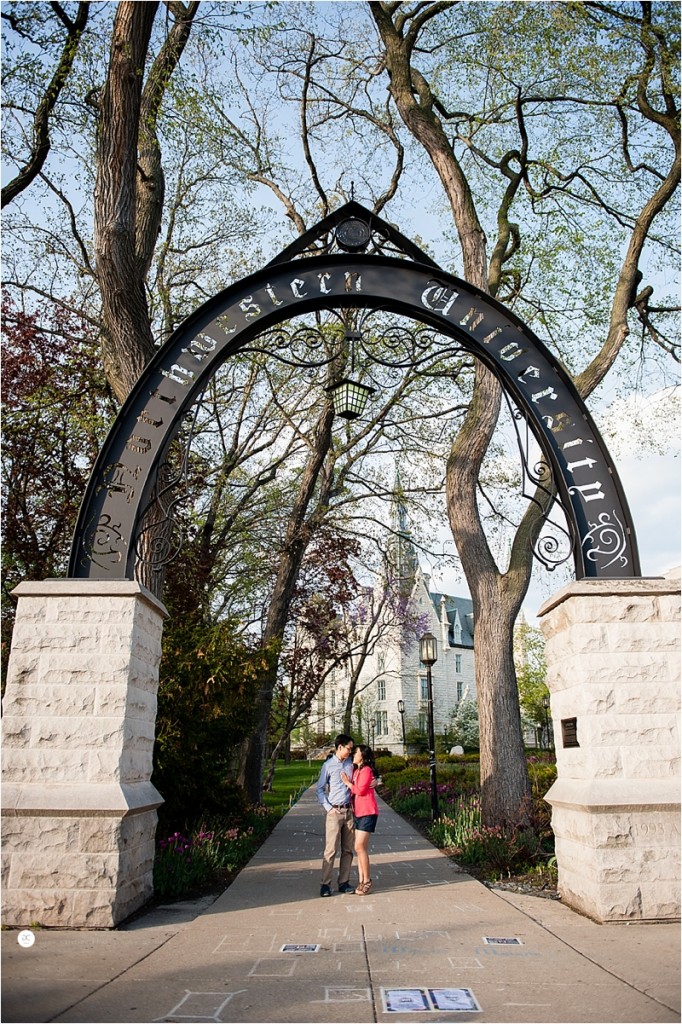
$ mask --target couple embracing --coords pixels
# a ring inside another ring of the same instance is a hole
[[[326,813],[325,824],[325,847],[323,857],[320,896],[330,896],[333,868],[337,847],[340,843],[338,892],[368,895],[372,889],[368,849],[369,837],[375,830],[378,814],[378,807],[374,790],[376,786],[376,774],[373,751],[366,744],[355,745],[352,737],[340,733],[334,740],[335,750],[323,764],[317,786],[317,796]],[[359,881],[356,888],[349,881],[354,846],[357,855]]]

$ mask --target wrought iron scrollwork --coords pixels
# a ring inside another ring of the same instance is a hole
[[[541,514],[530,533],[532,555],[551,572],[574,556],[575,540],[571,532],[550,515],[554,507],[559,506],[569,524],[571,520],[562,503],[549,462],[543,458],[531,463],[529,453],[535,440],[526,417],[512,402],[507,392],[503,391],[515,432],[522,468],[521,495],[540,509]],[[534,493],[527,487],[527,483],[533,484]],[[521,421],[525,427],[523,435],[520,429]]]
[[[136,576],[145,583],[164,572],[166,566],[182,552],[185,541],[184,529],[176,516],[178,508],[187,495],[187,484],[190,455],[200,411],[203,405],[204,392],[201,394],[191,412],[183,419],[189,426],[183,439],[179,458],[174,460],[179,469],[174,470],[172,462],[168,457],[162,462],[152,496],[141,515],[141,526],[135,537]]]

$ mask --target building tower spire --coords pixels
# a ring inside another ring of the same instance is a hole
[[[404,500],[404,492],[398,467],[396,466],[391,515],[391,526],[394,539],[393,553],[396,571],[401,590],[411,591],[419,565],[418,555],[411,534],[407,509]]]

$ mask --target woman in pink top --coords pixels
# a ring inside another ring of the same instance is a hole
[[[368,851],[369,835],[375,831],[378,814],[378,807],[373,785],[375,777],[374,754],[370,747],[360,744],[355,749],[353,759],[354,766],[352,780],[343,772],[340,777],[352,794],[352,799],[355,829],[355,851],[357,855],[359,883],[354,892],[358,895],[368,895],[372,889]]]

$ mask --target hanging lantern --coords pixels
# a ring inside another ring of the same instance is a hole
[[[334,414],[347,420],[354,420],[360,417],[364,411],[367,400],[377,389],[360,383],[350,378],[344,378],[324,390],[332,396]],[[355,343],[361,341],[362,333],[346,330],[346,340],[350,346],[351,366],[351,372],[354,372],[355,360]]]
[[[360,417],[364,410],[368,397],[374,393],[376,389],[346,378],[325,389],[331,396],[333,403],[335,415],[348,420],[354,420]]]

